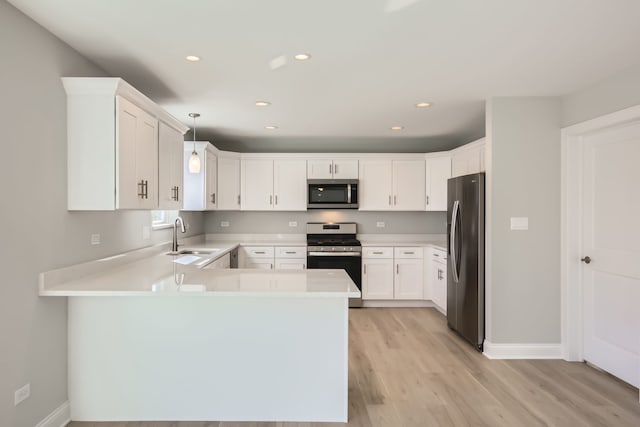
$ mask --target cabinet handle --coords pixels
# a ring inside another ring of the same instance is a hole
[[[427,194],[426,199],[426,204],[429,205],[429,197]]]
[[[285,254],[294,254],[297,252],[293,251],[285,251]]]
[[[410,251],[412,252],[406,251],[402,253],[405,254],[412,255],[416,252]]]
[[[435,257],[439,257],[439,254],[435,254],[434,252],[433,256]]]
[[[338,174],[338,166],[336,163],[334,166],[334,174]]]
[[[278,195],[275,195],[275,205],[278,205]]]
[[[396,264],[396,274],[399,274],[399,264]]]
[[[332,174],[333,174],[333,168],[331,162],[329,165],[329,173]]]
[[[390,207],[392,204],[392,198],[390,194],[388,198],[389,202]]]
[[[393,197],[394,201],[394,205],[397,205],[397,196],[394,195]]]
[[[145,199],[148,199],[148,182],[149,181],[145,180]]]
[[[364,267],[364,273],[366,276],[367,272],[367,266],[365,263],[363,267]]]
[[[263,251],[254,251],[255,254],[264,254],[267,252]]]
[[[138,193],[138,197],[142,199],[143,197],[144,199],[144,180],[142,180],[137,184],[139,188]]]
[[[216,198],[215,193],[212,193],[211,202],[213,204],[217,203],[216,202]]]
[[[373,254],[377,254],[381,255],[384,253],[380,251],[374,251]]]
[[[272,262],[270,265],[270,269],[273,269],[273,265]]]
[[[240,205],[241,203],[241,197],[239,194],[237,197],[237,204]]]

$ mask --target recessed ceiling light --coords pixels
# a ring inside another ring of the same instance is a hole
[[[265,129],[271,130],[275,130],[279,128],[277,126],[269,125],[264,127],[266,128]]]
[[[261,107],[266,107],[271,105],[271,103],[267,101],[256,101],[255,104],[256,106]]]
[[[399,131],[405,128],[402,126],[392,126],[390,129],[394,131]]]
[[[420,108],[426,108],[431,106],[432,104],[428,102],[420,102],[416,104],[415,103],[415,107]]]
[[[302,61],[307,60],[311,58],[311,55],[306,53],[299,53],[301,54],[297,54],[293,57],[297,60]]]
[[[198,56],[193,55],[189,55],[185,57],[186,60],[192,62],[197,62],[201,60],[202,59]]]

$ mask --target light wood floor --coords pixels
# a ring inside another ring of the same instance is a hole
[[[445,317],[433,309],[367,309],[350,310],[349,426],[369,427],[386,426],[595,426],[640,426],[640,405],[638,401],[638,390],[582,363],[537,360],[491,361],[475,351],[447,328]],[[338,424],[281,423],[174,422],[85,423],[73,422],[68,427],[260,427],[342,425]]]

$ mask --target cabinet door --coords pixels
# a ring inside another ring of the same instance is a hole
[[[306,269],[306,259],[275,259],[275,268],[278,269]]]
[[[433,299],[434,304],[444,313],[446,314],[447,299],[446,264],[439,261],[432,261],[432,267]]]
[[[158,123],[156,119],[122,97],[116,97],[118,110],[117,119],[117,136],[118,140],[116,145],[117,155],[116,175],[117,209],[152,209],[158,206],[157,166],[158,158]]]
[[[362,276],[362,299],[379,300],[392,300],[394,297],[394,284],[393,259],[363,259]]]
[[[183,200],[183,137],[181,133],[163,122],[159,122],[158,135],[159,157],[158,161],[159,165],[158,174],[159,201],[158,205],[159,209],[168,210],[180,210],[183,206],[182,200]]]
[[[206,210],[215,210],[217,206],[217,158],[215,154],[209,150],[205,150],[205,166],[206,182],[205,186],[206,188],[205,192],[206,196]]]
[[[424,211],[425,207],[425,164],[424,160],[395,160],[393,163],[393,209],[401,211]]]
[[[274,163],[274,209],[285,211],[303,211],[307,209],[307,186],[305,177],[306,169],[306,162],[303,160],[276,160]]]
[[[359,210],[374,210],[383,211],[392,209],[392,162],[389,160],[368,159],[359,161]]]
[[[315,159],[307,161],[307,179],[332,179],[333,175],[333,167],[332,160],[326,159]]]
[[[240,210],[240,159],[224,157],[220,156],[218,159],[218,210]]]
[[[246,263],[245,268],[254,269],[273,269],[274,266],[273,261],[269,260],[257,259],[248,259]]]
[[[426,160],[426,211],[447,211],[447,181],[451,176],[451,156],[443,156],[445,157],[430,158]]]
[[[407,300],[416,300],[423,299],[423,287],[424,283],[423,268],[423,259],[397,259],[395,262],[395,274],[394,299]]]
[[[358,159],[342,159],[338,160],[333,160],[333,179],[358,179]]]
[[[273,160],[253,159],[243,159],[241,162],[241,210],[272,210],[274,201],[273,198]]]

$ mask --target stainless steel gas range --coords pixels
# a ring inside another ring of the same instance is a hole
[[[307,223],[307,269],[344,269],[361,291],[361,243],[356,239],[357,229],[357,223]],[[350,298],[350,307],[362,307],[362,302],[361,298]]]

